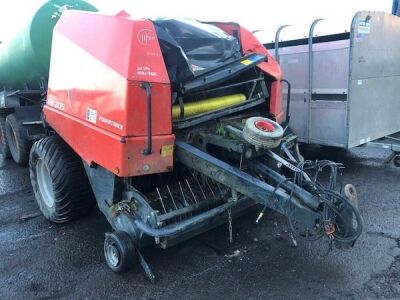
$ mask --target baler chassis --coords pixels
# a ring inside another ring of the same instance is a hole
[[[0,121],[1,125],[0,138],[0,153],[6,158],[12,157],[15,162],[21,165],[26,165],[29,159],[29,152],[33,143],[46,135],[46,132],[42,118],[42,101],[45,97],[45,89],[46,91],[45,79],[42,83],[43,88],[40,90],[32,90],[28,89],[22,90],[7,90],[0,92]]]
[[[336,191],[336,172],[331,181],[328,186],[323,186],[309,170],[315,168],[321,168],[321,164],[303,167],[308,164],[297,160],[302,158],[298,152],[296,135],[286,134],[279,150],[257,149],[243,140],[241,129],[225,124],[225,135],[211,133],[201,129],[183,133],[176,142],[175,157],[177,164],[173,175],[157,184],[155,189],[143,192],[136,189],[137,182],[121,182],[100,167],[86,165],[86,169],[100,208],[116,232],[106,235],[105,250],[106,259],[110,267],[110,253],[113,249],[109,239],[119,239],[118,234],[128,234],[124,240],[131,244],[128,256],[137,257],[150,279],[154,281],[155,277],[139,250],[153,241],[161,248],[166,248],[223,223],[229,221],[257,203],[263,206],[257,222],[260,220],[266,208],[274,210],[287,217],[292,227],[292,237],[318,238],[327,237],[327,241],[340,247],[352,246],[362,231],[362,221],[358,211],[349,200]],[[211,145],[228,152],[227,161],[210,154],[204,150]],[[338,166],[330,161],[323,164],[332,168],[336,171]],[[289,178],[282,175],[281,168],[285,168]],[[115,191],[113,195],[106,195],[104,190]],[[122,192],[122,200],[118,200],[118,191]],[[119,258],[119,262],[129,260],[126,258]],[[99,199],[115,199],[108,202]],[[232,160],[237,162],[236,168]]]

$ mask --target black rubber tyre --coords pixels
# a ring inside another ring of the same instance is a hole
[[[137,254],[134,243],[130,236],[126,232],[120,231],[116,231],[112,233],[106,233],[104,244],[104,253],[107,264],[111,269],[113,271],[117,273],[122,273],[127,271],[132,268],[134,264],[137,259]]]
[[[13,159],[17,164],[24,165],[28,164],[30,150],[32,145],[32,142],[21,137],[20,130],[21,125],[20,125],[15,114],[11,114],[6,117],[5,128],[6,138],[10,153]]]
[[[11,156],[9,147],[7,142],[5,124],[6,120],[5,116],[0,115],[0,153],[5,159],[9,159]]]
[[[394,157],[393,162],[395,167],[400,167],[400,155],[398,154]]]
[[[82,217],[88,214],[95,202],[92,190],[81,160],[77,154],[63,141],[57,136],[46,137],[36,142],[31,149],[29,165],[30,177],[35,197],[41,211],[46,218],[52,222],[61,223]]]

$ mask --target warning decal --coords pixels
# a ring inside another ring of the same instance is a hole
[[[161,152],[161,157],[172,156],[173,154],[174,145],[164,145],[163,147],[162,145]]]
[[[89,108],[88,108],[86,112],[86,120],[92,123],[96,124],[97,120],[97,111],[93,109]]]

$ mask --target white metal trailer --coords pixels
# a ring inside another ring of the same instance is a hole
[[[284,76],[291,84],[290,125],[302,143],[333,146],[347,149],[361,145],[377,146],[372,142],[400,131],[400,18],[384,12],[360,11],[352,19],[350,32],[318,37],[314,37],[314,30],[322,19],[315,20],[310,29],[309,38],[279,42],[279,35],[286,25],[278,29],[275,43],[267,44],[267,48],[273,51],[283,70]],[[391,148],[396,152],[400,151],[397,139],[391,139],[391,143],[382,145]]]

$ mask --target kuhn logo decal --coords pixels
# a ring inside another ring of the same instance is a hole
[[[156,39],[156,38],[152,30],[150,29],[141,29],[137,34],[137,38],[139,43],[146,46],[150,43]]]

